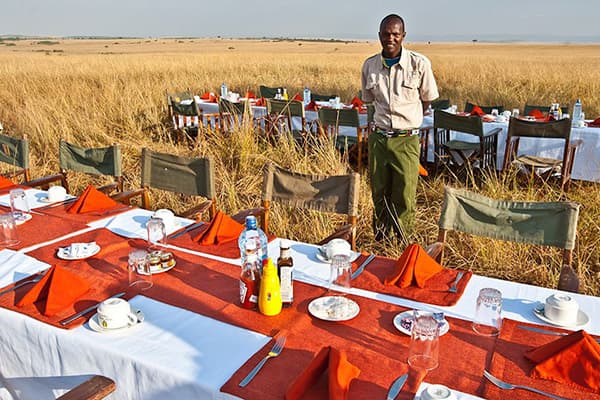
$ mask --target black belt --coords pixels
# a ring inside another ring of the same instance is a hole
[[[419,134],[419,129],[407,129],[403,130],[389,129],[384,129],[377,127],[375,127],[374,131],[384,137],[389,138],[404,136],[410,136],[414,135]]]

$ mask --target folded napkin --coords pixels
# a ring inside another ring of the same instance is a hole
[[[420,176],[428,176],[428,172],[419,162],[419,167],[418,172]]]
[[[485,113],[479,106],[475,105],[474,105],[470,113],[470,116],[479,116],[481,117],[485,115]]]
[[[424,288],[427,280],[436,274],[442,271],[443,267],[427,254],[425,250],[418,244],[411,244],[405,250],[397,262],[392,275],[384,280],[385,285],[395,285],[404,288],[416,284],[417,287]]]
[[[305,106],[305,110],[312,111],[318,111],[318,107],[317,103],[313,100],[311,100],[311,102]]]
[[[234,220],[226,214],[220,211],[219,210],[210,223],[206,230],[203,231],[194,237],[193,240],[203,245],[223,244],[238,239],[239,236],[244,229],[243,225]]]
[[[72,205],[67,208],[67,213],[76,214],[85,213],[95,211],[103,211],[114,207],[120,204],[111,199],[110,197],[99,191],[93,186],[89,185],[82,194]]]
[[[217,102],[217,98],[215,94],[211,92],[206,92],[200,96],[201,99],[210,102],[215,103]]]
[[[299,94],[295,94],[292,99],[292,100],[301,101],[302,103],[303,99]]]
[[[315,386],[322,374],[327,370],[328,396],[327,398],[333,400],[342,400],[347,399],[350,385],[352,380],[358,377],[360,373],[360,369],[348,361],[345,352],[341,351],[329,346],[321,349],[317,355],[308,366],[292,383],[288,388],[285,395],[285,400],[296,400],[301,398],[310,388]]]
[[[354,97],[351,102],[352,108],[356,108],[360,109],[364,105],[362,101],[357,97]]]
[[[15,186],[15,183],[13,182],[9,179],[5,177],[1,176],[0,177],[0,189],[3,189]]]
[[[53,316],[65,308],[71,305],[79,298],[89,290],[89,285],[85,280],[80,277],[57,265],[55,265],[48,270],[43,278],[31,288],[21,300],[17,304],[18,308],[38,302],[42,302],[41,307],[42,314],[46,316]]]
[[[600,117],[597,118],[591,122],[587,124],[589,128],[590,127],[600,127]]]
[[[544,115],[539,109],[535,108],[528,113],[528,116],[532,116],[537,119],[544,119],[545,117]]]
[[[256,95],[251,91],[247,91],[244,97],[247,99],[256,99]]]
[[[525,357],[536,364],[530,373],[531,377],[541,378],[579,387],[590,389],[600,393],[600,349],[600,345],[586,331],[580,330],[537,348],[527,351]]]
[[[255,106],[260,106],[265,107],[266,105],[266,101],[264,97],[262,97],[258,99],[257,100],[255,104]]]

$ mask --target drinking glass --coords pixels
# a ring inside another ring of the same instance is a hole
[[[458,109],[457,105],[453,105],[455,104],[451,105],[450,109],[449,110],[450,113],[455,114],[456,114]]]
[[[431,315],[419,315],[414,321],[411,334],[411,339],[409,347],[408,364],[418,369],[431,370],[437,368],[439,361],[439,322]]]
[[[329,290],[331,291],[332,286],[335,285],[347,289],[351,289],[351,264],[349,256],[345,254],[337,254],[332,257],[330,269],[330,281]],[[349,310],[349,303],[346,298],[338,294],[335,298],[336,300],[333,305],[333,313],[335,318],[340,318],[348,314]]]
[[[167,237],[166,234],[166,228],[162,218],[152,217],[148,220],[147,224],[148,244],[151,249],[156,248],[160,245],[166,244]]]
[[[514,118],[518,118],[520,113],[519,109],[516,108],[512,110],[512,115]]]
[[[129,286],[135,286],[142,290],[146,290],[153,286],[151,269],[147,251],[140,249],[130,251],[128,261],[128,276]]]
[[[9,196],[12,214],[16,221],[23,221],[27,219],[27,215],[30,211],[25,191],[21,188],[11,189]]]
[[[484,288],[480,290],[476,305],[475,318],[472,326],[474,331],[480,335],[487,336],[497,336],[500,332],[502,321],[501,315],[502,301],[502,295],[499,290],[492,288]]]
[[[0,214],[0,246],[5,247],[10,247],[15,245],[19,243],[15,222],[12,211],[6,213]]]

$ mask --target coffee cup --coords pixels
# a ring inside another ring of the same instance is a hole
[[[104,301],[99,305],[97,310],[98,318],[98,322],[101,327],[105,329],[119,329],[137,323],[138,319],[136,315],[133,313],[129,304],[126,300],[119,298],[111,298]]]
[[[174,226],[175,222],[175,216],[173,212],[171,210],[167,209],[159,209],[154,212],[154,213],[153,217],[162,219],[163,222],[166,228],[167,229],[171,228]]]
[[[337,238],[333,239],[324,246],[326,253],[328,259],[332,259],[336,255],[349,255],[351,251],[351,246],[346,240]]]
[[[554,322],[567,326],[576,324],[579,309],[579,305],[572,297],[567,294],[558,293],[550,296],[546,299],[544,310],[545,317]]]
[[[443,385],[437,384],[430,385],[423,390],[420,396],[421,400],[452,400],[456,399],[456,397],[449,388]]]
[[[47,194],[48,198],[47,196],[49,202],[57,202],[64,201],[67,193],[65,188],[61,186],[53,186],[48,189]]]

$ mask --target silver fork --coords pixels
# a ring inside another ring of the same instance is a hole
[[[484,377],[485,377],[495,385],[502,389],[510,390],[515,389],[521,389],[526,390],[543,395],[550,398],[558,400],[569,400],[569,399],[548,393],[531,387],[520,385],[514,385],[500,380],[492,375],[486,370],[483,370]]]
[[[266,357],[261,360],[254,368],[239,384],[240,387],[245,387],[255,376],[260,370],[269,358],[277,357],[282,351],[286,341],[286,336],[280,336],[276,341],[273,347]]]
[[[456,293],[457,291],[457,286],[459,282],[464,274],[464,272],[463,271],[459,271],[452,285],[448,291],[448,292],[452,293]]]
[[[36,283],[40,281],[44,276],[46,272],[47,271],[43,271],[33,278],[22,282],[10,288],[4,290],[4,291],[0,292],[0,296],[15,290],[21,287],[31,283]]]

